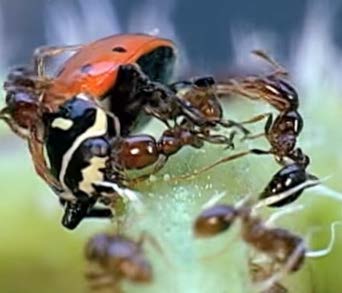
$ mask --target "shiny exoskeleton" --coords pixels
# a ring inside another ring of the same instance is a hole
[[[86,259],[89,264],[89,268],[86,274],[89,284],[92,289],[101,289],[106,288],[110,289],[114,292],[121,292],[120,285],[123,280],[127,280],[138,283],[148,283],[152,281],[153,275],[152,266],[146,257],[142,246],[144,241],[143,237],[136,241],[130,239],[122,235],[117,235],[99,234],[92,237],[88,242],[86,246],[85,253]]]
[[[241,236],[244,241],[258,251],[264,253],[273,261],[274,265],[285,267],[285,271],[290,272],[294,272],[300,269],[304,262],[306,249],[302,238],[284,229],[267,227],[260,218],[252,214],[251,208],[247,206],[235,207],[233,206],[220,204],[209,208],[201,212],[194,224],[194,232],[196,236],[201,238],[206,237],[212,237],[221,233],[229,229],[233,223],[239,219],[241,223]]]
[[[276,160],[282,167],[272,178],[263,191],[260,193],[259,198],[266,205],[274,207],[280,207],[296,200],[305,189],[317,185],[319,182],[318,178],[308,173],[306,169],[310,161],[308,156],[304,154],[300,148],[296,147],[296,142],[303,126],[303,121],[301,116],[297,110],[299,105],[298,96],[294,88],[284,81],[274,76],[266,78],[255,79],[238,80],[233,83],[234,87],[231,91],[251,97],[265,100],[278,109],[280,113],[274,120],[271,113],[259,115],[242,123],[252,123],[264,118],[268,117],[265,127],[265,132],[261,135],[265,135],[271,147],[270,150],[252,149],[223,158],[212,164],[196,172],[197,174],[210,169],[219,164],[237,159],[250,154],[261,155],[272,154]],[[188,178],[188,175],[178,177],[181,178]],[[260,135],[248,137],[251,138],[259,137]],[[219,89],[222,95],[224,89]],[[285,196],[278,197],[280,193]]]
[[[180,91],[176,85],[166,85],[170,80],[175,59],[175,48],[171,41],[147,35],[133,34],[112,36],[88,44],[71,46],[38,48],[34,54],[33,67],[16,68],[9,74],[4,86],[7,93],[6,106],[0,113],[0,117],[9,125],[14,132],[27,140],[36,171],[60,197],[65,209],[63,225],[69,228],[75,228],[82,218],[89,216],[110,216],[109,210],[94,210],[94,205],[98,200],[106,202],[103,195],[114,194],[113,185],[124,186],[127,182],[123,175],[126,170],[143,168],[155,163],[154,172],[161,168],[169,156],[177,152],[181,147],[188,145],[198,148],[202,146],[204,141],[232,146],[232,137],[211,134],[210,130],[219,125],[230,127],[235,125],[224,122],[220,105],[216,98],[197,93],[212,87],[214,80],[207,78],[187,83],[187,95]],[[168,128],[159,140],[145,134],[130,136],[131,132],[147,121],[149,116],[157,118],[166,123]],[[59,69],[54,76],[48,76],[45,71],[45,63],[46,59],[68,51],[76,51]],[[171,127],[170,120],[175,122]]]
[[[303,188],[296,190],[293,194],[289,193],[286,199],[282,198],[278,203],[276,199],[270,199],[270,206],[279,207],[292,202],[298,198],[305,188],[318,184],[318,179],[314,176],[307,173],[306,169],[310,162],[309,158],[301,149],[296,146],[297,139],[303,128],[303,121],[302,117],[298,111],[299,103],[298,95],[295,89],[280,76],[287,74],[277,65],[277,69],[275,73],[267,76],[251,76],[229,80],[229,81],[217,84],[217,91],[218,95],[237,94],[253,99],[266,101],[280,112],[274,120],[272,113],[261,114],[246,121],[242,122],[242,124],[254,123],[262,119],[267,118],[264,131],[261,135],[246,136],[250,139],[265,136],[270,145],[270,150],[253,149],[224,158],[207,167],[199,172],[205,171],[219,164],[233,160],[250,154],[263,155],[272,154],[279,164],[283,166],[281,170],[274,175],[271,181],[260,195],[261,200],[268,199],[281,192],[285,192],[290,189],[302,184]],[[274,64],[277,64],[263,53],[258,52],[259,55]],[[308,184],[303,184],[309,180]]]
[[[154,172],[160,168],[170,156],[174,154],[184,146],[188,145],[197,148],[201,147],[204,142],[201,137],[185,128],[179,126],[165,131],[158,141],[152,136],[140,134],[141,135],[122,136],[119,121],[117,117],[106,112],[86,95],[79,95],[60,106],[59,110],[52,113],[46,113],[42,116],[45,127],[43,139],[44,154],[48,169],[56,181],[60,183],[60,189],[54,189],[65,208],[62,224],[69,229],[74,229],[84,217],[112,217],[109,209],[93,208],[98,201],[110,205],[115,199],[121,188],[125,188],[130,179],[125,176],[125,171],[140,169],[153,165],[155,166]]]

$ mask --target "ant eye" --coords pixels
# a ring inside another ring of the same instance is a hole
[[[216,235],[228,229],[234,221],[237,216],[237,212],[235,208],[231,206],[225,205],[218,205],[207,209],[202,212],[199,216],[195,222],[194,229],[195,233],[197,237],[208,237]]]

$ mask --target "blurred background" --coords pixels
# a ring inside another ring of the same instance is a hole
[[[303,98],[303,109],[306,125],[302,146],[312,157],[314,173],[323,177],[332,176],[326,184],[335,190],[342,190],[339,175],[342,169],[342,137],[340,130],[342,112],[341,101],[342,85],[340,81],[342,74],[342,1],[337,0],[307,1],[290,0],[286,1],[214,0],[96,0],[0,0],[0,72],[2,80],[12,66],[29,63],[33,50],[40,45],[72,44],[85,42],[116,33],[142,32],[155,34],[175,40],[180,50],[180,60],[179,74],[190,71],[196,75],[207,74],[222,74],[258,65],[249,53],[252,49],[263,48],[288,68]],[[85,239],[103,227],[103,222],[93,222],[72,232],[67,231],[60,226],[61,211],[54,196],[34,173],[25,143],[13,135],[2,122],[0,131],[0,292],[46,292],[48,287],[48,292],[84,292],[82,250]],[[318,214],[309,213],[304,220],[325,226],[327,230],[315,245],[323,246],[329,239],[329,223],[342,218],[339,200],[329,199],[323,202],[310,198],[302,201],[310,204]],[[331,263],[332,257],[320,263],[320,270],[316,271],[317,283],[315,292],[334,293],[342,292],[342,284],[338,277],[338,268]],[[342,260],[342,251],[335,249],[335,256]],[[340,245],[342,236],[337,236]],[[319,212],[325,206],[325,212]],[[2,106],[3,94],[0,98]]]

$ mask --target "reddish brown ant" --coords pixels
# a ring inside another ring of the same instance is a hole
[[[101,289],[106,288],[110,289],[114,292],[121,292],[121,284],[123,280],[127,280],[138,283],[150,283],[153,278],[152,266],[146,257],[143,248],[143,244],[145,241],[145,233],[136,241],[128,238],[122,235],[111,235],[103,233],[93,236],[88,242],[85,249],[85,257],[89,264],[89,268],[86,274],[86,276],[92,289]]]
[[[259,197],[267,202],[272,202],[271,206],[278,207],[292,202],[297,199],[305,188],[318,184],[318,179],[305,171],[310,161],[308,156],[304,154],[300,148],[296,148],[297,139],[303,127],[303,120],[298,111],[299,101],[297,92],[293,87],[283,80],[278,76],[287,74],[279,65],[264,53],[260,52],[255,52],[259,55],[277,67],[275,73],[264,77],[260,77],[256,76],[230,80],[228,83],[219,83],[217,86],[217,91],[219,95],[235,93],[254,99],[260,99],[266,101],[277,109],[280,113],[275,120],[271,113],[262,114],[241,123],[242,124],[253,123],[267,117],[267,121],[265,125],[265,131],[262,135],[265,135],[271,147],[269,150],[253,149],[235,154],[224,158],[189,175],[179,176],[175,179],[185,179],[201,173],[210,169],[222,163],[234,160],[250,154],[262,155],[271,154],[275,157],[276,161],[283,166],[281,170],[276,173]],[[288,198],[284,198],[276,203],[274,195],[293,188],[297,185],[303,186],[295,192],[290,194]],[[252,135],[244,138],[255,138],[261,135]],[[270,198],[269,201],[265,199]]]
[[[295,89],[287,82],[280,78],[288,73],[273,60],[263,52],[259,51],[254,51],[254,53],[266,60],[276,67],[275,73],[265,76],[256,76],[237,79],[233,79],[226,83],[221,83],[217,86],[219,94],[230,93],[238,94],[248,98],[264,100],[279,111],[279,115],[274,120],[272,113],[261,114],[241,123],[243,124],[253,123],[267,117],[264,134],[251,136],[249,138],[254,138],[265,135],[271,147],[269,151],[253,149],[249,152],[259,154],[273,154],[278,162],[283,165],[288,163],[288,159],[301,165],[305,168],[309,163],[309,158],[303,153],[301,149],[296,148],[296,141],[303,128],[303,121],[302,117],[298,111],[299,103],[298,95]]]
[[[262,220],[254,215],[251,208],[245,205],[240,207],[236,207],[228,205],[216,205],[205,210],[198,216],[194,224],[194,232],[196,236],[201,238],[206,237],[211,237],[221,233],[229,229],[234,222],[239,219],[241,222],[241,236],[244,241],[260,252],[268,256],[272,261],[272,276],[267,279],[260,280],[256,285],[263,289],[260,291],[268,292],[267,290],[273,287],[279,280],[282,276],[288,272],[295,272],[299,270],[304,263],[306,248],[302,238],[284,229],[267,227]]]
[[[338,221],[331,223],[330,228],[331,237],[329,243],[325,248],[318,250],[309,250],[301,237],[285,229],[272,227],[274,223],[279,217],[302,208],[301,206],[289,209],[284,213],[283,211],[273,215],[268,221],[263,221],[256,215],[257,209],[265,205],[257,201],[255,205],[251,199],[243,199],[243,201],[234,206],[222,204],[218,204],[205,209],[200,214],[196,219],[193,227],[195,235],[200,238],[206,238],[215,236],[227,230],[239,219],[241,223],[241,236],[243,240],[257,251],[262,253],[269,258],[272,262],[266,262],[262,259],[251,259],[249,265],[251,272],[252,280],[256,282],[256,286],[260,292],[266,293],[275,292],[288,292],[279,283],[280,279],[286,274],[298,271],[303,265],[305,258],[317,258],[324,257],[332,251],[335,241],[336,227],[342,223]],[[283,197],[280,193],[278,196]]]

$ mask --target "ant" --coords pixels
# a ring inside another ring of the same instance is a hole
[[[307,248],[302,237],[291,232],[285,229],[273,227],[273,223],[282,213],[274,214],[272,220],[264,221],[256,215],[256,210],[265,205],[257,201],[253,206],[253,200],[246,199],[234,206],[223,204],[218,204],[205,209],[200,214],[194,222],[193,229],[196,237],[201,238],[206,238],[213,237],[226,231],[238,220],[240,220],[241,226],[241,234],[242,240],[258,251],[267,256],[272,261],[264,266],[250,260],[249,267],[251,271],[252,278],[260,292],[266,293],[275,292],[288,292],[278,282],[285,274],[297,272],[303,265],[306,258],[318,258],[323,257],[330,253],[335,242],[335,230],[337,225],[341,225],[341,222],[333,222],[330,227],[331,238],[326,248],[313,251]],[[292,208],[291,212],[303,207],[297,206],[297,208]],[[279,198],[284,195],[278,194]],[[290,213],[288,211],[284,214]]]
[[[89,264],[89,269],[86,273],[86,276],[92,289],[110,288],[115,292],[122,292],[120,286],[123,280],[128,280],[137,283],[150,283],[153,279],[153,272],[152,267],[149,261],[146,257],[143,248],[143,244],[146,239],[146,234],[142,234],[138,240],[133,240],[120,234],[114,235],[103,233],[93,236],[88,242],[85,249],[85,257]]]
[[[277,76],[287,74],[280,66],[263,52],[257,51],[255,53],[278,67],[276,72],[265,77],[248,77],[240,79],[234,79],[226,83],[218,83],[217,90],[219,95],[231,93],[239,94],[254,99],[261,99],[266,101],[273,106],[281,113],[274,119],[272,113],[261,114],[241,123],[242,124],[247,124],[256,122],[267,117],[264,133],[251,136],[247,136],[243,139],[253,139],[264,135],[271,146],[269,150],[256,149],[252,149],[238,153],[232,155],[221,159],[191,174],[177,177],[177,179],[185,179],[201,173],[210,169],[222,163],[234,160],[250,154],[261,155],[273,155],[275,159],[282,167],[273,177],[265,189],[260,195],[260,199],[266,199],[272,196],[270,206],[279,207],[292,202],[298,198],[305,188],[316,185],[318,181],[316,177],[306,172],[306,169],[310,162],[309,158],[300,148],[296,147],[297,139],[303,128],[303,120],[298,111],[299,103],[298,95],[295,89],[288,83]],[[276,194],[301,184],[304,184],[303,188],[299,189],[296,193],[292,193],[289,197],[275,202]],[[304,185],[306,181],[315,182]]]
[[[275,282],[279,281],[279,277],[285,273],[290,272],[290,273],[298,271],[302,267],[305,258],[306,248],[303,240],[301,237],[281,228],[271,228],[266,226],[262,220],[253,214],[252,208],[245,204],[239,207],[228,205],[219,204],[202,211],[195,221],[194,226],[194,232],[197,237],[201,238],[208,237],[212,237],[229,229],[238,218],[241,222],[241,236],[244,241],[258,251],[267,255],[272,260],[273,271],[280,271],[276,278],[272,277],[268,280],[263,280],[258,287],[273,286]]]
[[[261,76],[249,77],[238,79],[233,79],[226,83],[218,84],[220,94],[229,93],[239,94],[248,98],[264,100],[279,111],[279,115],[274,119],[272,113],[268,113],[260,114],[240,124],[247,124],[256,122],[262,119],[267,118],[264,130],[264,133],[246,137],[246,139],[253,139],[265,135],[271,147],[269,151],[253,149],[249,152],[258,154],[273,154],[277,162],[284,166],[290,160],[299,164],[306,168],[310,162],[309,157],[304,154],[300,148],[296,148],[296,141],[303,128],[303,119],[298,111],[299,105],[299,100],[297,91],[287,82],[279,77],[289,74],[284,69],[262,51],[253,51],[257,56],[261,57],[276,67],[273,73],[266,76]]]

